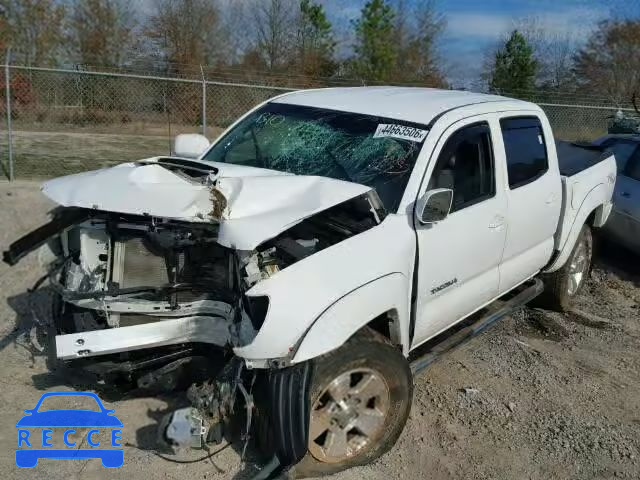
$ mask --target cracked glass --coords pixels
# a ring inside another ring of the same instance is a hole
[[[427,130],[426,126],[386,118],[303,106],[271,103],[254,112],[240,122],[207,152],[203,160],[270,169],[300,175],[315,175],[358,183],[375,189],[388,211],[396,211],[423,142],[390,136],[376,136],[376,130],[380,124],[397,125],[402,132],[413,132],[416,137]]]

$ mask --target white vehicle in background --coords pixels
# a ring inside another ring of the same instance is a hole
[[[618,168],[618,174],[613,198],[614,204],[612,213],[603,230],[604,235],[640,255],[640,135],[617,134],[604,136],[593,143],[614,153]]]
[[[237,392],[256,404],[254,424],[263,444],[281,465],[294,465],[298,476],[327,474],[372,461],[392,447],[406,423],[412,400],[412,374],[424,368],[439,354],[540,294],[548,306],[565,310],[588,276],[592,251],[591,229],[606,224],[617,172],[614,159],[597,150],[555,142],[546,114],[534,104],[497,96],[442,90],[384,87],[313,90],[288,93],[264,103],[242,117],[202,153],[203,137],[183,136],[176,140],[176,158],[153,158],[45,182],[42,192],[62,207],[53,221],[14,243],[4,255],[10,264],[47,241],[55,255],[49,274],[61,297],[54,348],[59,359],[114,378],[120,375],[142,387],[182,377],[185,363],[201,361],[219,368],[214,382],[189,390],[193,403],[207,415],[175,414],[165,432],[165,439],[179,443],[179,424],[205,422],[211,432],[226,421]]]

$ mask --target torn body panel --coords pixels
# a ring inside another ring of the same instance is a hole
[[[12,266],[16,264],[21,258],[45,244],[51,238],[60,234],[68,228],[88,218],[90,213],[85,210],[79,209],[66,209],[55,212],[51,221],[24,236],[12,244],[7,251],[3,252],[3,261]]]
[[[62,206],[75,207],[196,223],[219,224],[216,242],[224,246],[241,250],[252,250],[262,243],[308,217],[370,191],[368,186],[322,177],[292,175],[271,170],[212,163],[160,157],[134,163],[126,163],[110,168],[63,177],[46,182],[42,189],[44,194]]]
[[[374,191],[365,186],[325,178],[288,175],[248,168],[248,176],[240,177],[243,167],[231,166],[232,176],[224,178],[221,168],[197,162],[160,158],[54,180],[45,184],[42,191],[63,206],[54,224],[31,235],[15,243],[5,257],[16,260],[47,240],[49,250],[54,253],[49,275],[53,288],[58,292],[63,306],[57,319],[56,356],[63,361],[102,362],[120,371],[119,362],[130,362],[128,353],[141,351],[152,361],[155,355],[162,357],[167,348],[197,344],[228,352],[251,343],[274,307],[270,294],[247,294],[255,286],[285,273],[295,264],[306,262],[322,251],[380,225],[387,214]]]

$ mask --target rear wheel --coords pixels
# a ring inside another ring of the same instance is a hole
[[[310,399],[311,405],[308,451],[305,457],[295,468],[296,477],[305,477],[332,474],[354,466],[368,464],[392,448],[403,429],[409,413],[412,399],[412,377],[408,363],[399,350],[386,342],[384,338],[371,331],[356,336],[342,347],[315,360]]]
[[[593,249],[593,242],[591,230],[588,225],[584,225],[578,237],[571,253],[564,266],[557,271],[544,276],[545,290],[539,298],[540,306],[554,310],[561,311],[565,311],[570,308],[572,300],[582,289],[590,272]]]

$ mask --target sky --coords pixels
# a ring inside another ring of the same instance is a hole
[[[538,25],[546,31],[555,34],[570,34],[578,44],[583,43],[599,21],[614,16],[621,18],[640,17],[640,0],[435,0],[436,10],[445,16],[446,26],[438,46],[439,55],[448,79],[454,86],[468,87],[478,79],[488,51],[494,50],[506,34],[512,30],[518,21],[527,18],[535,18]],[[350,42],[349,33],[349,22],[358,17],[366,0],[319,0],[325,7],[337,30],[343,32],[341,49],[348,51]]]
[[[611,17],[624,18],[640,18],[640,0],[434,0],[437,11],[445,16],[446,26],[438,46],[439,56],[448,80],[455,87],[472,87],[478,80],[488,52],[494,50],[520,19],[535,18],[538,26],[551,33],[569,34],[578,45],[584,42],[598,22]],[[353,42],[352,20],[357,19],[366,0],[314,0],[324,6],[337,34],[338,40],[338,55],[345,57],[350,53]],[[142,6],[143,15],[148,14],[153,10],[154,0],[138,0]],[[249,6],[253,0],[217,0],[222,7],[238,2]],[[420,0],[406,0],[412,2]]]

